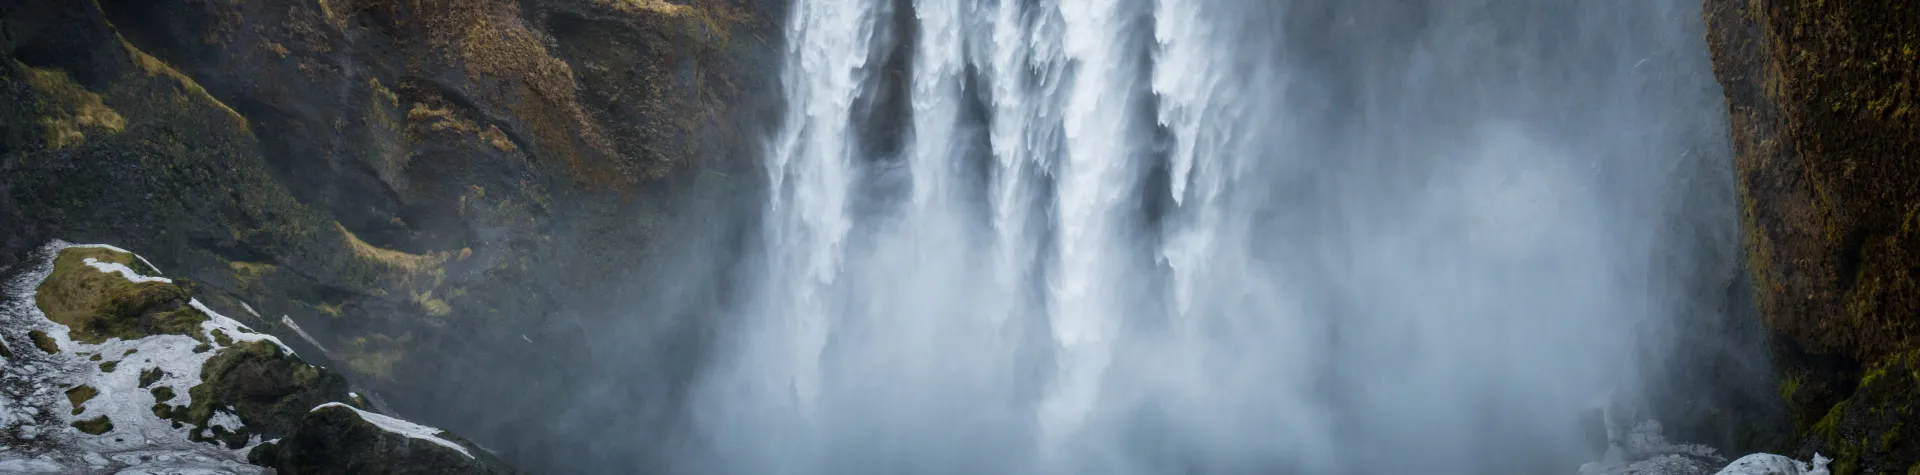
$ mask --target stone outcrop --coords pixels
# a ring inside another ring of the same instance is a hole
[[[192,296],[190,281],[164,277],[137,256],[113,247],[56,245],[45,248],[44,257],[6,285],[6,300],[0,303],[0,340],[10,346],[24,344],[35,331],[51,342],[51,350],[14,352],[5,358],[6,379],[0,383],[0,471],[63,473],[179,473],[258,474],[270,467],[282,473],[513,473],[493,456],[450,434],[367,411],[365,400],[354,395],[341,375],[305,362],[281,342],[210,309]]]
[[[754,119],[772,105],[753,93],[771,78],[780,2],[756,0],[78,0],[21,0],[0,4],[0,104],[0,177],[0,270],[26,262],[48,240],[103,242],[141,251],[154,264],[200,286],[192,291],[211,308],[283,339],[304,357],[349,375],[380,403],[448,425],[485,441],[511,437],[539,421],[492,421],[484,427],[466,414],[547,402],[546,388],[569,386],[566,372],[526,370],[512,381],[476,353],[506,361],[551,362],[577,358],[588,335],[577,322],[625,317],[613,310],[634,285],[630,272],[663,253],[671,231],[702,226],[732,227],[752,213],[700,212],[731,204],[753,175]],[[499,387],[486,401],[441,397],[434,392],[461,384]],[[129,295],[128,311],[171,308],[179,295]],[[98,328],[102,336],[139,329]]]
[[[1773,353],[1782,373],[1780,395],[1787,401],[1798,437],[1787,447],[1803,458],[1816,450],[1834,457],[1834,474],[1907,472],[1920,464],[1920,425],[1910,424],[1917,387],[1911,366],[1920,347],[1920,96],[1920,6],[1910,2],[1743,0],[1706,0],[1704,14],[1716,72],[1728,101],[1749,256],[1765,324],[1776,334]]]

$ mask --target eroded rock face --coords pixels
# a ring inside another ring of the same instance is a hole
[[[255,331],[204,306],[187,291],[193,285],[163,276],[132,253],[106,246],[74,246],[57,243],[42,249],[43,257],[6,285],[5,300],[0,302],[0,340],[15,346],[32,339],[31,332],[42,334],[54,351],[9,353],[5,361],[6,378],[0,381],[0,471],[62,473],[177,473],[264,474],[264,467],[247,464],[249,452],[259,450],[265,440],[332,440],[347,436],[386,441],[356,425],[308,423],[318,407],[340,407],[364,419],[388,422],[373,428],[409,427],[416,432],[439,432],[350,407],[365,401],[352,396],[342,376],[304,362],[276,338]],[[459,459],[430,460],[425,449],[402,454],[370,445],[331,448],[327,460],[301,462],[301,471],[280,473],[510,473],[490,457],[469,456],[476,450],[449,441],[438,451],[463,454]],[[191,313],[191,324],[154,324],[156,313]],[[385,467],[378,470],[349,469],[340,463],[351,460],[359,467]],[[132,298],[140,295],[176,296],[185,300]],[[415,462],[443,471],[416,471]],[[269,467],[281,461],[261,459]]]
[[[1920,7],[1907,2],[1829,2],[1706,0],[1704,14],[1717,75],[1728,99],[1749,254],[1765,322],[1778,336],[1773,353],[1783,372],[1780,390],[1804,443],[1795,448],[1802,457],[1816,449],[1834,456],[1834,474],[1905,472],[1920,459],[1902,440],[1915,440],[1917,428],[1892,423],[1916,417],[1908,403],[1920,386],[1887,384],[1870,376],[1905,371],[1920,341],[1920,193],[1920,51]]]
[[[744,180],[754,180],[752,128],[763,104],[750,95],[771,77],[780,1],[763,0],[250,0],[211,2],[184,0],[19,1],[0,6],[0,104],[0,143],[0,267],[23,261],[49,239],[112,243],[140,250],[157,265],[201,285],[193,293],[212,309],[283,338],[304,357],[355,377],[373,400],[455,426],[479,439],[500,440],[542,423],[531,419],[482,426],[464,415],[552,401],[548,388],[570,387],[569,373],[539,367],[506,371],[476,354],[530,364],[583,358],[584,320],[626,318],[612,309],[634,284],[625,276],[663,252],[664,234],[722,215],[748,223],[750,213],[700,213],[705,204],[730,202]],[[499,386],[484,402],[446,396],[455,385]],[[156,313],[179,298],[155,294]]]

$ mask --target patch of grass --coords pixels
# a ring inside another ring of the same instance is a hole
[[[155,401],[160,402],[168,401],[172,399],[176,396],[172,388],[163,386],[151,389],[150,394],[154,397]]]
[[[17,66],[25,72],[25,82],[37,92],[47,103],[43,104],[48,115],[40,117],[39,124],[48,147],[56,149],[83,143],[88,130],[118,133],[124,130],[126,122],[122,116],[104,104],[100,96],[76,84],[64,71],[32,68],[16,62]]]
[[[92,435],[100,435],[113,430],[114,426],[109,418],[103,415],[92,419],[72,422],[71,426],[80,431]]]
[[[234,261],[229,261],[228,267],[231,274],[238,283],[242,286],[250,285],[263,277],[276,271],[277,267],[271,264]]]
[[[412,123],[426,126],[428,130],[436,132],[450,130],[462,133],[475,133],[479,131],[478,126],[473,122],[454,114],[451,109],[433,107],[426,103],[416,102],[408,112],[408,120]]]
[[[208,320],[208,316],[188,305],[191,296],[178,285],[161,282],[131,282],[118,273],[103,272],[86,264],[86,259],[127,264],[135,259],[131,255],[98,248],[69,248],[61,252],[54,261],[54,269],[36,291],[35,302],[47,317],[72,329],[70,337],[77,341],[96,344],[111,338],[134,339],[153,334],[175,334],[197,336],[200,324]]]
[[[151,77],[165,77],[173,80],[184,95],[215,106],[235,121],[241,131],[250,131],[250,123],[239,113],[207,92],[201,85],[163,61],[152,56],[128,42],[124,38],[120,38],[121,45],[140,71]]]
[[[480,132],[479,136],[481,140],[499,150],[504,152],[513,153],[519,150],[518,146],[497,127],[490,124],[485,131]]]
[[[386,265],[395,269],[411,273],[429,273],[447,260],[444,256],[413,254],[377,247],[363,241],[336,221],[335,229],[339,232],[349,248],[360,258]]]
[[[100,364],[99,366],[100,370],[104,373],[112,373],[117,369],[118,361],[109,361]]]
[[[69,389],[65,393],[72,407],[72,414],[78,415],[84,412],[84,403],[98,395],[98,390],[88,385],[82,385],[77,387]]]

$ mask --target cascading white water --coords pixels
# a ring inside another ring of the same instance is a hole
[[[769,148],[765,264],[753,275],[754,299],[724,330],[717,357],[692,399],[693,429],[708,446],[689,472],[747,474],[1480,473],[1566,460],[1582,437],[1573,415],[1610,389],[1633,389],[1630,348],[1637,326],[1663,316],[1658,296],[1633,285],[1650,254],[1642,228],[1617,218],[1644,210],[1609,206],[1595,164],[1621,153],[1612,145],[1577,151],[1553,142],[1563,128],[1530,126],[1489,113],[1446,128],[1392,113],[1418,106],[1349,101],[1365,111],[1320,110],[1335,87],[1304,88],[1276,33],[1288,11],[1274,2],[1182,0],[797,0],[789,22],[784,84],[789,110]],[[1423,39],[1428,48],[1406,55],[1403,81],[1379,80],[1404,93],[1462,72],[1474,34]],[[1343,140],[1323,135],[1341,119],[1376,128]],[[1454,101],[1464,110],[1494,110],[1471,97]],[[1595,136],[1632,137],[1639,129],[1607,130]],[[1383,156],[1419,158],[1412,166]]]

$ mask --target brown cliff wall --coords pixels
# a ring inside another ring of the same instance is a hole
[[[1796,447],[1803,457],[1816,450],[1837,458],[1836,473],[1905,473],[1920,460],[1920,429],[1912,403],[1920,393],[1910,365],[1920,337],[1920,96],[1920,4],[1898,1],[1706,0],[1704,15],[1717,74],[1728,100],[1749,257],[1765,322],[1777,335],[1774,352],[1783,373],[1781,388],[1803,442]]]

